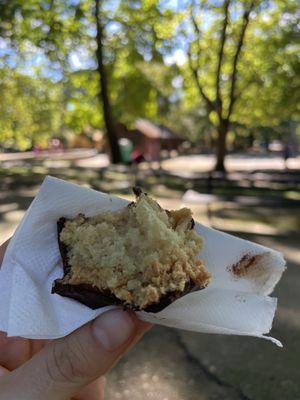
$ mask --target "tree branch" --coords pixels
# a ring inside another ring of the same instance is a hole
[[[230,4],[231,0],[225,0],[224,5],[224,17],[223,22],[220,39],[220,46],[218,54],[218,61],[216,75],[216,104],[217,102],[219,116],[222,117],[222,100],[220,92],[220,88],[221,72],[222,65],[224,52],[224,48],[226,39],[226,30],[228,25],[229,9]]]
[[[196,68],[193,66],[191,53],[189,49],[188,54],[188,58],[189,66],[195,81],[200,94],[205,101],[208,108],[211,111],[215,110],[215,105],[207,96],[204,91],[199,79],[199,75],[198,68]]]
[[[201,35],[201,31],[197,23],[193,10],[195,5],[195,1],[192,2],[191,11],[191,18],[195,34],[197,38],[197,68],[199,71],[200,65],[200,58],[201,52],[200,43]],[[202,3],[200,3],[200,11],[202,8]]]
[[[103,64],[104,66],[103,57],[103,26],[101,22],[100,24],[100,16],[101,0],[95,0],[95,10],[96,30],[96,35],[97,43],[96,56],[98,64],[98,68],[100,72],[100,78],[103,72]]]
[[[200,59],[201,52],[200,43],[201,35],[201,31],[197,23],[193,10],[195,5],[195,1],[193,1],[192,4],[191,8],[191,12],[190,14],[193,26],[197,41],[197,57],[196,66],[193,65],[192,55],[191,48],[191,44],[189,45],[188,54],[188,58],[189,66],[195,81],[200,94],[206,103],[207,106],[210,111],[215,110],[215,105],[208,97],[205,93],[199,79]],[[200,11],[203,5],[203,4],[201,1],[200,6]]]
[[[237,45],[235,54],[233,60],[233,65],[231,77],[231,85],[229,99],[229,104],[228,111],[226,119],[229,121],[232,113],[234,104],[236,100],[235,91],[236,87],[237,73],[237,69],[239,58],[243,45],[246,31],[249,23],[250,17],[250,15],[253,9],[255,4],[255,0],[252,0],[248,9],[245,9],[243,15],[243,21],[239,39]]]

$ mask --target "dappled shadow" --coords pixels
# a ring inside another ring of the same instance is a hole
[[[51,175],[101,191],[119,195],[132,195],[132,187],[140,183],[143,189],[158,198],[173,199],[181,200],[184,193],[189,189],[195,190],[199,193],[209,193],[214,196],[206,202],[210,204],[213,217],[223,221],[238,220],[248,222],[258,221],[263,224],[287,231],[291,229],[296,230],[300,228],[300,199],[295,191],[291,193],[289,186],[275,189],[271,188],[243,187],[243,176],[235,174],[234,182],[220,179],[208,185],[209,174],[202,174],[203,178],[191,179],[173,175],[161,169],[154,170],[134,169],[129,166],[118,165],[99,168],[68,167],[58,168],[46,166],[42,163],[38,164],[35,160],[25,165],[19,165],[9,169],[0,168],[0,188],[1,192],[0,205],[16,202],[20,210],[26,209],[46,175]],[[294,211],[286,214],[287,209]],[[293,198],[288,198],[287,194]]]
[[[98,168],[88,168],[76,166],[70,162],[68,166],[51,167],[45,162],[36,160],[19,165],[14,166],[9,169],[5,168],[0,169],[1,186],[6,180],[9,184],[11,189],[26,185],[39,184],[45,175],[49,174],[64,179],[74,179],[81,183],[91,184],[92,186],[101,190],[106,189],[110,182],[112,191],[120,189],[126,192],[126,187],[123,188],[118,185],[114,189],[114,182],[123,180],[133,184],[140,183],[147,190],[155,190],[156,185],[163,185],[175,191],[184,191],[191,188],[200,192],[216,194],[216,195],[237,196],[241,195],[256,196],[264,196],[278,200],[280,198],[284,201],[284,192],[294,190],[300,190],[300,171],[294,171],[285,172],[275,171],[267,174],[266,171],[252,172],[237,172],[224,174],[216,173],[198,173],[186,171],[182,171],[182,174],[174,173],[162,169],[140,168],[137,173],[130,166],[114,165]]]
[[[23,211],[27,210],[27,209],[31,203],[34,197],[35,196],[29,195],[10,194],[4,195],[1,192],[0,197],[0,222],[6,220],[6,215],[14,211]],[[7,206],[10,205],[10,207],[4,207]]]
[[[213,212],[213,216],[220,218],[224,220],[229,220],[233,219],[245,222],[250,224],[256,221],[271,226],[276,227],[277,230],[288,231],[298,231],[300,228],[300,204],[299,204],[293,208],[293,212],[287,213],[286,208],[282,207],[282,205],[276,205],[276,211],[274,211],[274,207],[271,205],[268,207],[264,206],[260,208],[257,204],[255,207],[242,207],[238,204],[234,207],[226,208],[226,204],[223,203],[223,207]]]
[[[299,249],[300,233],[293,232],[292,234],[288,233],[278,234],[268,234],[260,233],[254,232],[256,233],[247,232],[240,230],[228,230],[224,229],[222,231],[231,235],[239,237],[243,239],[252,241],[266,245],[267,241],[269,246],[272,242],[272,244],[275,248],[277,244],[284,246],[294,247],[295,249]]]

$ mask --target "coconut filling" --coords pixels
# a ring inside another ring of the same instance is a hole
[[[124,303],[142,309],[151,304],[159,302],[160,298],[170,292],[183,292],[188,282],[202,288],[208,284],[210,275],[200,260],[196,258],[202,246],[202,239],[193,229],[193,222],[191,212],[187,207],[177,211],[165,211],[153,200],[145,194],[141,194],[138,198],[136,203],[132,203],[120,211],[102,213],[90,218],[79,215],[72,220],[67,221],[60,235],[60,239],[68,248],[68,254],[70,270],[61,282],[68,284],[90,284],[102,290],[108,290]]]

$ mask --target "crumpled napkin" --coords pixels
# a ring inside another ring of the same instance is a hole
[[[56,222],[61,216],[72,217],[81,212],[89,216],[105,211],[115,211],[127,205],[129,201],[93,190],[81,187],[47,175],[39,192],[28,209],[8,246],[0,273],[0,330],[7,332],[8,336],[18,336],[37,339],[51,339],[64,336],[114,306],[93,310],[76,301],[51,293],[52,282],[63,275],[60,253],[58,248]],[[200,332],[213,333],[247,335],[267,338],[280,345],[280,341],[264,335],[270,331],[278,300],[269,296],[285,268],[285,263],[282,254],[262,246],[221,232],[196,223],[195,230],[204,237],[204,247],[199,255],[212,275],[211,283],[206,289],[186,295],[157,314],[138,312],[140,318],[158,324]],[[243,257],[257,256],[252,264],[241,273],[242,263],[238,264]]]

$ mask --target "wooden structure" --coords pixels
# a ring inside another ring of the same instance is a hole
[[[148,120],[142,119],[138,119],[135,123],[135,130],[128,130],[124,124],[118,124],[117,129],[119,138],[128,138],[133,144],[134,148],[138,150],[149,161],[159,160],[161,150],[165,150],[169,151],[173,150],[177,150],[180,145],[183,141],[183,139],[179,138],[174,132],[165,126],[156,124]]]

